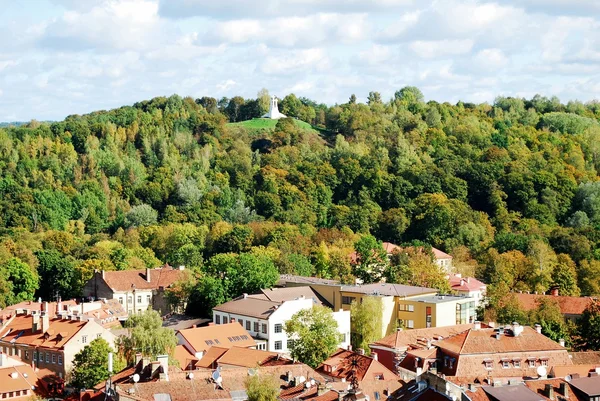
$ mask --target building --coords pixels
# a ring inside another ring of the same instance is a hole
[[[303,295],[297,296],[298,288],[280,289],[274,291],[267,291],[268,295],[264,293],[253,295],[244,294],[236,299],[217,306],[213,310],[213,322],[218,325],[225,324],[235,321],[242,325],[257,342],[257,349],[281,353],[288,353],[292,339],[288,338],[283,328],[286,322],[296,313],[302,310],[309,309],[321,302],[312,296],[308,298]],[[347,347],[350,342],[350,315],[348,311],[340,310],[332,313],[338,325],[338,330],[342,337],[340,347]],[[277,296],[277,301],[268,299]]]
[[[55,374],[60,378],[64,378],[71,369],[74,356],[93,340],[97,338],[103,338],[113,347],[116,336],[94,320],[88,319],[84,316],[59,316],[52,318],[46,310],[29,312],[19,311],[13,315],[4,315],[0,321],[0,349],[8,355],[14,356],[26,363],[41,369],[46,369]]]
[[[76,316],[84,316],[89,320],[93,320],[107,328],[118,326],[128,318],[128,314],[120,303],[115,299],[102,299],[97,301],[85,302],[80,302],[76,300],[69,300],[63,301],[59,299],[57,302],[44,302],[24,301],[17,304],[6,307],[0,314],[14,314],[20,311],[27,313],[35,312],[39,313],[43,310],[47,311],[50,318],[61,317],[66,318],[71,315]]]
[[[256,348],[257,344],[240,323],[234,322],[227,322],[217,325],[212,323],[208,326],[179,330],[176,334],[178,340],[178,344],[182,346],[195,358],[201,360],[211,348],[216,347],[227,349],[233,347],[252,348]]]
[[[431,247],[431,252],[434,263],[445,271],[450,272],[453,267],[452,261],[454,257],[436,248]],[[402,247],[389,242],[383,242],[382,246],[386,253],[388,260],[391,258],[394,253],[413,253],[421,254],[426,251],[424,247]],[[354,251],[350,256],[351,263],[357,263],[358,259],[358,254]]]
[[[574,388],[574,393],[579,396],[586,400],[591,401],[595,401],[600,400],[600,376],[596,373],[595,375],[591,375],[587,377],[583,377],[573,378],[569,381],[570,386]]]
[[[400,329],[393,333],[369,345],[371,352],[376,352],[378,356],[378,360],[385,366],[396,373],[401,375],[400,363],[406,358],[408,352],[414,350],[421,350],[428,349],[438,341],[473,328],[473,324],[464,324],[460,325],[408,330]]]
[[[566,321],[570,321],[574,323],[579,319],[587,307],[593,300],[593,298],[589,297],[560,296],[558,288],[553,288],[549,295],[541,294],[517,293],[509,294],[515,297],[523,310],[528,311],[536,309],[542,300],[555,301],[558,305]]]
[[[541,334],[541,328],[538,324],[535,329],[527,326],[522,326],[515,324],[506,327],[492,328],[480,328],[477,324],[472,328],[463,332],[436,342],[434,346],[437,350],[435,360],[422,370],[433,368],[447,376],[455,376],[463,378],[494,377],[524,377],[535,378],[539,376],[539,367],[543,367],[548,371],[555,365],[568,365],[572,363],[566,348]]]
[[[286,115],[283,114],[279,112],[278,105],[278,100],[276,96],[271,96],[270,106],[269,107],[269,111],[261,117],[263,118],[276,119],[286,118]]]
[[[40,379],[32,366],[17,359],[8,357],[6,353],[0,352],[0,399],[5,400],[26,401],[32,399],[35,395],[46,396],[44,384]]]
[[[472,277],[462,277],[462,275],[458,273],[452,273],[448,275],[449,284],[453,294],[473,298],[477,307],[482,302],[485,296],[487,288],[486,284]]]
[[[165,296],[165,291],[177,282],[184,279],[187,275],[183,266],[177,269],[166,265],[160,268],[140,270],[108,271],[96,271],[93,276],[85,285],[83,291],[83,296],[98,299],[117,299],[128,314],[139,313],[151,308],[160,312],[164,315],[171,311]]]
[[[200,368],[221,369],[238,368],[236,367],[256,368],[270,366],[290,365],[296,363],[292,360],[284,357],[277,353],[247,348],[236,347],[228,348],[213,347],[202,359],[195,364],[196,369]]]

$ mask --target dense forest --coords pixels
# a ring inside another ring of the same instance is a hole
[[[347,103],[329,106],[290,94],[280,101],[280,110],[290,118],[279,120],[274,129],[250,129],[235,123],[259,116],[268,108],[269,96],[263,89],[255,99],[161,97],[117,109],[70,116],[63,121],[0,128],[0,306],[26,299],[79,296],[83,284],[96,269],[115,270],[156,267],[164,263],[187,266],[194,274],[173,297],[192,293],[192,304],[201,309],[234,296],[274,284],[279,272],[321,276],[349,282],[365,272],[351,265],[349,255],[356,250],[367,259],[378,241],[426,244],[453,254],[457,270],[478,277],[491,285],[491,297],[513,290],[544,292],[557,285],[563,295],[600,295],[600,102],[561,104],[558,99],[536,96],[531,99],[498,97],[493,104],[425,102],[419,89],[406,86],[385,102],[377,92],[368,93],[368,103],[359,103],[353,94]],[[397,281],[442,287],[429,262],[398,257],[382,267],[381,276]]]

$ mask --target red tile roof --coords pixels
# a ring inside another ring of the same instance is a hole
[[[188,351],[183,345],[176,345],[174,352],[174,359],[179,362],[179,367],[184,370],[188,370],[192,368],[198,360],[195,356]],[[212,347],[215,348],[217,347]]]
[[[486,354],[515,352],[565,350],[562,346],[528,326],[523,326],[523,332],[516,337],[506,334],[502,334],[499,339],[496,339],[494,329],[490,328],[477,330],[472,329],[442,340],[435,343],[436,347],[458,355],[469,354]]]
[[[400,380],[399,377],[381,363],[371,357],[343,349],[339,349],[320,365],[316,370],[320,374],[339,379],[344,379],[349,383],[353,372],[353,363],[356,364],[356,377],[359,382],[370,381],[383,380],[376,377],[382,377],[388,380]]]
[[[585,310],[592,300],[592,298],[588,297],[555,296],[551,295],[518,293],[514,293],[515,298],[518,300],[524,310],[529,311],[537,308],[539,300],[544,299],[555,300],[559,306],[562,314],[567,314],[580,315]]]
[[[40,332],[32,333],[32,319],[31,315],[18,315],[13,318],[5,327],[0,330],[0,337],[2,341],[11,342],[18,344],[26,344],[41,347],[55,349],[60,349],[89,322],[87,321],[52,319],[49,322],[49,329],[44,333]],[[40,327],[41,325],[41,317],[40,319]]]
[[[583,352],[573,352],[569,353],[573,364],[578,365],[593,364],[600,365],[600,352],[594,351],[585,351]]]
[[[179,280],[183,278],[186,273],[185,270],[175,269],[167,265],[160,268],[150,269],[150,281],[147,281],[146,270],[104,271],[104,280],[113,291],[127,291],[133,288],[142,289],[157,289],[161,287],[167,288]]]
[[[278,354],[277,353],[253,349],[236,347],[232,347],[225,352],[222,356],[218,358],[218,362],[219,366],[228,365],[252,368],[260,366],[265,362],[272,359],[273,357],[277,358]],[[287,360],[292,363],[294,361]]]
[[[464,324],[460,325],[409,330],[401,330],[391,334],[373,343],[372,345],[386,347],[400,350],[404,350],[413,347],[422,346],[426,346],[426,341],[431,339],[433,344],[438,339],[446,338],[473,328],[473,324]],[[481,327],[487,327],[483,323]]]
[[[317,385],[311,386],[308,389],[305,382],[298,385],[285,389],[280,392],[279,399],[284,400],[291,400],[314,401],[338,401],[338,392],[327,389],[324,393],[320,395],[318,394],[319,390]]]
[[[550,370],[549,375],[557,378],[564,378],[567,376],[576,374],[584,377],[594,370],[598,367],[600,367],[600,365],[596,364],[592,364],[590,365],[557,365],[553,366]]]
[[[190,352],[200,352],[205,351],[214,346],[223,348],[240,347],[252,347],[256,345],[255,341],[245,329],[239,323],[235,322],[221,325],[213,325],[202,327],[180,330],[177,334],[182,336],[193,348]]]
[[[529,380],[525,381],[525,385],[531,390],[536,393],[544,400],[551,400],[546,394],[546,385],[551,384],[554,392],[554,397],[552,400],[553,401],[557,400],[559,396],[562,397],[568,396],[568,400],[581,401],[587,401],[587,398],[581,397],[579,395],[576,391],[573,391],[573,388],[570,383],[568,383],[561,379],[555,378],[557,379],[537,380]],[[567,384],[567,393],[569,394],[564,394],[561,390],[561,384]]]
[[[486,289],[486,284],[474,278],[470,277],[463,277],[459,274],[449,274],[448,278],[451,289],[455,291],[478,291]]]

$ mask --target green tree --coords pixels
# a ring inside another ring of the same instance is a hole
[[[206,275],[199,278],[195,286],[191,291],[188,302],[186,312],[191,315],[207,317],[212,316],[212,308],[225,302],[229,299],[225,286],[220,278],[219,278]]]
[[[253,375],[249,376],[245,379],[245,386],[248,401],[277,401],[280,392],[279,383],[275,376],[261,373],[259,369],[258,372]]]
[[[293,315],[285,324],[285,330],[292,342],[290,349],[292,357],[314,368],[315,368],[331,355],[336,349],[341,340],[341,336],[338,330],[338,326],[332,312],[329,308],[317,305],[312,308],[302,310]]]
[[[356,253],[356,259],[354,269],[354,275],[365,283],[371,283],[379,281],[383,275],[384,272],[387,265],[387,256],[381,242],[371,235],[365,235],[355,242],[354,246]]]
[[[78,389],[91,389],[97,384],[108,379],[109,377],[108,365],[109,353],[113,353],[113,372],[120,372],[125,366],[124,361],[115,354],[107,341],[102,338],[96,338],[75,355],[73,362],[73,367],[71,373],[71,381],[70,385]]]
[[[127,227],[133,227],[148,226],[156,224],[158,216],[158,212],[149,205],[145,204],[133,206],[126,216],[126,223]]]
[[[38,271],[40,279],[40,284],[35,297],[40,297],[45,300],[54,300],[57,295],[61,296],[64,299],[68,299],[74,296],[78,296],[82,288],[75,287],[76,278],[76,272],[72,257],[66,257],[55,250],[43,250],[34,252],[39,262]]]
[[[162,327],[162,320],[160,315],[157,311],[151,310],[146,310],[145,312],[132,314],[125,323],[125,327],[129,329],[129,336],[121,336],[119,339],[119,347],[121,352],[126,358],[128,362],[132,362],[136,353],[139,352],[143,355],[151,358],[155,358],[159,355],[171,355],[177,343],[177,339],[173,330],[169,328]]]
[[[554,285],[558,286],[560,295],[571,296],[580,296],[580,290],[577,284],[577,273],[576,266],[572,259],[567,254],[559,254],[557,257],[557,262],[553,269],[552,278]]]
[[[592,300],[578,321],[578,328],[580,339],[580,346],[586,350],[600,350],[600,302],[597,300]]]
[[[351,305],[351,311],[350,309],[352,331],[351,336],[352,346],[356,349],[362,349],[369,352],[369,344],[381,338],[382,334],[383,324],[382,318],[383,312],[383,306],[381,298],[373,296],[363,297],[359,303],[355,299]]]
[[[12,257],[1,265],[0,266],[0,276],[3,276],[7,283],[10,290],[6,295],[9,304],[15,304],[27,300],[33,300],[35,292],[39,289],[39,280],[37,274],[33,271],[29,265],[23,262],[18,258]]]
[[[565,321],[557,301],[550,298],[540,298],[537,303],[537,307],[530,314],[530,320],[531,324],[540,324],[542,327],[542,333],[553,340],[558,342],[561,338],[568,344],[570,344],[571,336],[570,330]]]

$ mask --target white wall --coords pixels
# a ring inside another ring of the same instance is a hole
[[[342,341],[339,345],[340,348],[348,349],[348,347],[350,344],[350,330],[351,332],[350,323],[350,311],[345,311],[341,309],[338,311],[333,313],[335,319],[338,324],[338,332],[343,335]]]

